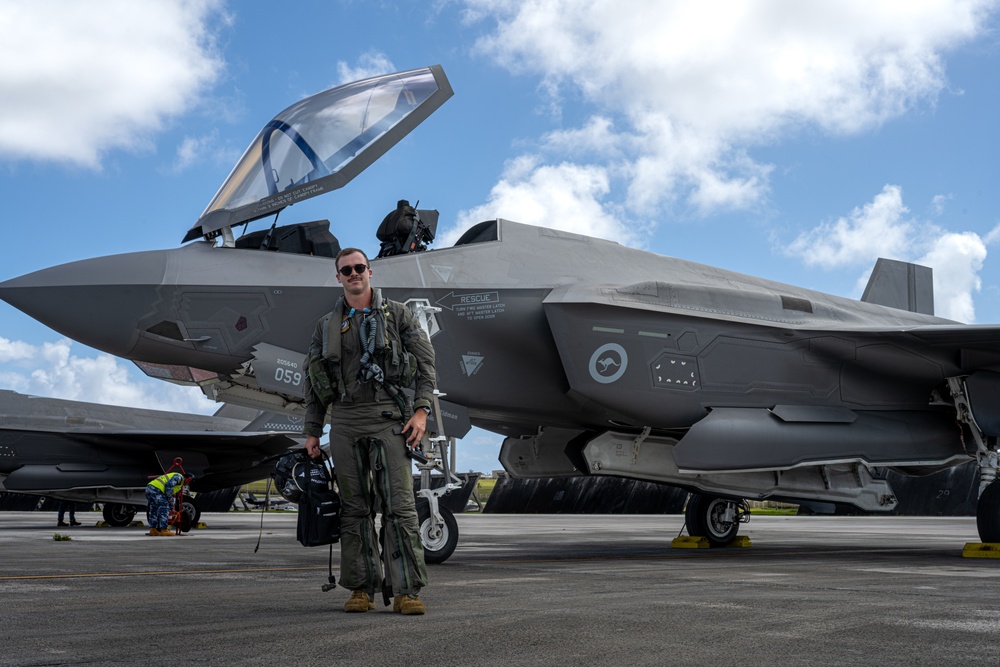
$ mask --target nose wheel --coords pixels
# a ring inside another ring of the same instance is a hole
[[[438,523],[432,519],[429,503],[425,500],[421,500],[417,505],[420,538],[424,551],[425,562],[431,564],[442,563],[450,557],[457,546],[459,535],[457,522],[453,514],[448,508],[438,505],[438,509],[442,522]]]

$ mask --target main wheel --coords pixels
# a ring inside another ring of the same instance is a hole
[[[994,481],[988,485],[980,497],[977,506],[977,527],[980,538],[983,543],[1000,543],[1000,481]]]
[[[115,503],[105,503],[102,512],[104,520],[112,527],[124,527],[130,525],[138,511],[134,506]]]
[[[688,533],[694,537],[703,537],[707,538],[711,547],[723,547],[728,545],[736,538],[739,528],[739,518],[738,505],[735,501],[708,495],[693,493],[689,497],[685,512],[685,517]]]
[[[190,531],[200,521],[201,511],[194,497],[185,495],[182,504],[181,521],[180,525],[181,531],[185,533]]]
[[[453,554],[458,542],[459,533],[456,519],[451,511],[439,504],[438,509],[444,521],[443,526],[437,527],[432,522],[429,504],[425,499],[417,503],[419,532],[424,551],[425,562],[431,564],[443,563]]]

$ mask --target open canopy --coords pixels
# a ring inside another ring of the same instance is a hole
[[[434,66],[375,77],[329,89],[304,99],[281,112],[261,130],[196,223],[183,238],[185,242],[205,236],[213,237],[219,230],[272,214],[291,204],[344,186],[387,151],[454,94],[442,67]]]

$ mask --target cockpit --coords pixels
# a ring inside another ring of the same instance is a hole
[[[270,229],[245,233],[233,241],[233,247],[245,249],[291,253],[335,258],[342,248],[339,241],[329,228],[330,224],[327,219],[309,222],[292,224],[279,227],[273,224]],[[386,215],[377,229],[376,236],[380,243],[379,258],[424,251],[435,238],[439,214],[437,210],[418,210],[406,200],[399,200],[395,209]]]
[[[274,214],[295,203],[343,187],[409,133],[454,94],[440,65],[379,76],[325,90],[290,106],[265,125],[238,162],[200,217],[187,233],[182,242],[198,239],[215,240],[221,237],[223,246],[237,247],[232,228]],[[337,240],[321,232],[322,221],[272,229],[241,236],[241,246],[271,249],[318,247],[323,255]],[[436,222],[407,204],[393,220],[385,223],[386,253],[403,248],[409,243],[426,244],[432,237]]]

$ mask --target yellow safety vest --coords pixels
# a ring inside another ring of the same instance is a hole
[[[148,486],[152,486],[164,493],[166,492],[166,488],[171,478],[180,477],[181,479],[174,487],[173,493],[175,494],[179,493],[183,487],[183,476],[178,473],[169,473],[160,476],[148,483]]]

